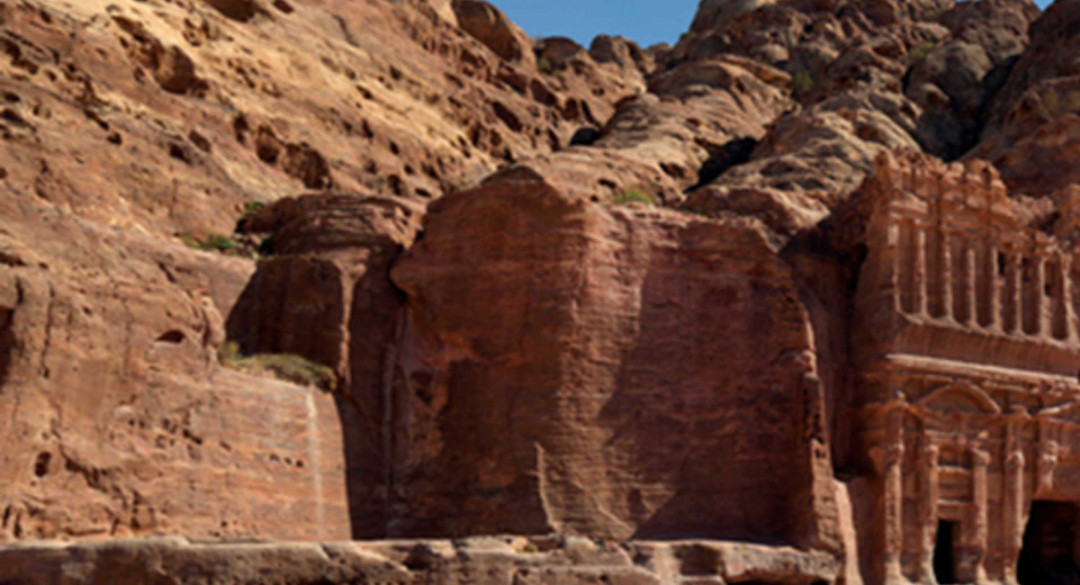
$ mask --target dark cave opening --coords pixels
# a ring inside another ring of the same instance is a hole
[[[956,548],[956,541],[959,531],[959,523],[947,520],[939,521],[933,560],[934,571],[937,582],[941,585],[949,585],[957,583],[956,558],[955,552]]]
[[[1056,502],[1036,501],[1032,503],[1032,509],[1024,536],[1017,572],[1018,581],[1022,585],[1080,585],[1080,567],[1076,560],[1078,508],[1077,504]]]

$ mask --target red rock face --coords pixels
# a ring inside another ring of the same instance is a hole
[[[1023,547],[1024,532],[1072,542],[1071,519],[1043,501],[1077,502],[1074,396],[1080,191],[1072,158],[1077,104],[1072,47],[1080,1],[1060,1],[1042,15],[1029,0],[702,1],[690,30],[676,45],[643,49],[621,37],[599,37],[587,48],[561,36],[535,41],[491,4],[472,0],[85,0],[28,0],[0,6],[0,421],[0,542],[181,534],[195,538],[365,539],[525,534],[469,541],[246,549],[135,543],[129,548],[0,548],[0,580],[26,580],[36,561],[95,555],[73,582],[119,582],[157,563],[180,576],[189,564],[220,580],[255,583],[270,565],[296,563],[279,582],[489,582],[760,583],[1039,582],[1034,568],[1064,559],[1050,546]],[[268,376],[272,358],[307,372],[290,383]],[[599,540],[722,539],[762,544],[587,542]],[[950,572],[935,554],[947,534],[957,535]]]
[[[703,574],[740,582],[806,583],[829,582],[838,574],[835,559],[819,553],[805,553],[790,548],[719,542],[686,541],[675,543],[645,542],[625,546],[582,538],[549,536],[540,538],[510,537],[376,542],[290,543],[197,543],[178,538],[64,545],[45,543],[0,551],[0,578],[33,585],[55,583],[59,578],[78,585],[140,585],[155,579],[282,585],[289,583],[321,583],[337,585],[360,582],[501,585],[509,583],[551,585],[584,585],[603,581],[624,585],[656,585],[702,578]]]
[[[9,447],[0,458],[0,473],[5,479],[0,495],[0,540],[119,537],[145,534],[182,533],[212,537],[274,536],[308,538],[348,536],[341,435],[335,402],[319,391],[223,370],[217,363],[217,346],[225,338],[221,309],[228,311],[252,271],[246,262],[163,246],[152,241],[60,219],[55,244],[43,243],[37,252],[46,254],[73,241],[88,250],[97,245],[107,246],[94,263],[66,267],[62,256],[49,256],[54,264],[7,267],[0,278],[3,291],[3,390],[0,394],[1,438]],[[49,224],[43,223],[37,234],[51,233]]]
[[[986,132],[984,140],[970,155],[991,161],[1001,170],[1003,177],[1014,190],[1036,197],[1050,197],[1062,205],[1068,200],[1067,187],[1077,181],[1072,162],[1076,146],[1076,114],[1080,107],[1080,90],[1076,83],[1077,67],[1067,56],[1078,41],[1073,23],[1080,12],[1080,5],[1074,2],[1060,2],[1055,4],[1031,28],[1032,45],[1021,55],[993,104],[991,123]]]
[[[642,209],[606,207],[565,198],[533,174],[509,173],[476,190],[447,198],[431,209],[423,239],[394,269],[394,280],[409,296],[409,326],[395,380],[395,534],[572,532],[617,538],[708,537],[809,545],[833,538],[834,526],[822,526],[812,511],[834,505],[824,494],[815,492],[815,476],[828,473],[825,454],[820,412],[822,397],[806,322],[786,266],[779,262],[765,231],[756,222],[716,221]]]
[[[338,377],[340,394],[337,405],[345,436],[344,462],[348,470],[346,478],[352,534],[356,537],[377,537],[386,535],[388,455],[384,435],[386,405],[384,372],[395,354],[404,305],[402,296],[389,280],[390,266],[415,237],[419,209],[401,200],[343,196],[331,197],[309,196],[281,201],[245,217],[244,230],[272,233],[277,256],[262,261],[227,322],[229,337],[238,342],[244,354],[299,354],[332,368]]]
[[[0,409],[0,438],[14,447],[0,454],[0,539],[176,534],[198,537],[342,537],[385,533],[380,479],[367,499],[358,490],[384,475],[386,461],[372,419],[381,420],[382,376],[403,301],[388,279],[389,266],[409,237],[381,232],[385,213],[421,214],[424,200],[485,175],[501,160],[561,146],[585,121],[584,111],[609,116],[612,102],[641,84],[640,75],[625,81],[584,54],[573,58],[589,67],[555,76],[540,73],[531,62],[505,63],[482,43],[460,32],[448,5],[366,3],[308,4],[246,1],[58,5],[49,1],[0,6],[2,113],[0,224]],[[179,239],[228,241],[243,207],[308,190],[382,191],[397,204],[336,207],[347,218],[336,231],[324,229],[332,213],[274,226],[280,255],[257,268],[251,260],[191,251]],[[248,351],[301,353],[336,370],[343,393],[337,397],[220,368],[217,353],[228,335]],[[354,505],[351,525],[345,499],[348,488],[374,512]],[[277,57],[252,47],[282,48]]]

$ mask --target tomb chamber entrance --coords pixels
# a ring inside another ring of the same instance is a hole
[[[1032,505],[1017,570],[1019,585],[1080,585],[1080,566],[1077,562],[1080,544],[1077,540],[1077,522],[1080,517],[1076,504],[1055,502],[1035,501]]]

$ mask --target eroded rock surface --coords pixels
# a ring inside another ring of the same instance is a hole
[[[444,198],[430,210],[423,239],[394,267],[394,280],[408,295],[409,321],[395,378],[398,406],[394,460],[395,533],[408,535],[438,533],[567,532],[613,537],[712,537],[827,547],[836,527],[828,525],[832,494],[816,492],[817,481],[828,477],[820,409],[823,399],[810,338],[789,270],[775,255],[775,244],[759,221],[709,220],[672,212],[603,206],[565,196],[531,172],[501,174],[476,190]]]
[[[658,585],[666,583],[735,582],[781,582],[802,585],[831,581],[837,575],[837,563],[827,555],[803,553],[793,549],[710,541],[688,541],[677,543],[635,542],[620,544],[576,537],[521,538],[503,537],[444,541],[434,540],[375,543],[194,543],[177,538],[76,545],[49,543],[13,547],[0,551],[0,579],[33,585],[55,583],[59,578],[74,585],[210,584],[263,585],[308,584],[341,585],[364,582],[418,585],[422,583],[497,585],[583,585],[596,582],[624,585]]]
[[[181,539],[74,544],[15,544],[0,548],[0,581],[290,583],[831,583],[1036,581],[1032,567],[1063,562],[1050,547],[1023,547],[1024,526],[1062,538],[1072,517],[1040,500],[1077,501],[1073,406],[1077,324],[1073,247],[1080,239],[1080,192],[1071,158],[1077,106],[1073,57],[1080,1],[1060,0],[1043,15],[1029,0],[702,1],[689,31],[673,46],[643,48],[622,37],[598,37],[587,48],[565,37],[533,40],[494,6],[477,0],[89,0],[0,2],[0,431],[0,542],[177,535],[203,539],[486,538],[334,544],[197,544]],[[331,374],[333,392],[273,379],[235,363],[275,357]],[[957,535],[953,573],[940,573],[934,554],[946,533]]]
[[[450,2],[316,4],[284,1],[84,2],[73,5],[46,0],[0,5],[2,115],[0,119],[0,341],[0,434],[8,448],[0,456],[0,539],[75,538],[154,534],[320,538],[364,534],[364,519],[348,517],[348,479],[382,472],[385,457],[368,453],[381,408],[364,402],[382,398],[381,373],[402,301],[388,278],[389,265],[411,238],[426,200],[477,181],[503,161],[563,147],[581,126],[609,116],[614,102],[643,84],[640,73],[624,82],[615,64],[596,64],[586,52],[573,58],[588,68],[570,68],[556,76],[537,70],[529,43],[522,62],[508,61],[460,30]],[[335,369],[344,391],[335,396],[226,370],[218,364],[219,348],[230,336],[246,353],[296,353]],[[254,248],[259,238],[232,234],[244,211],[308,189],[331,195],[301,220],[259,229],[274,236],[278,255],[257,266],[250,258],[191,250],[182,241],[231,253]],[[382,497],[373,497],[375,536],[383,532]],[[340,193],[352,193],[360,203],[341,203]]]
[[[1080,3],[1063,1],[1054,3],[1040,20],[1031,27],[1031,46],[1020,56],[991,110],[992,119],[982,143],[972,152],[972,156],[991,161],[1001,170],[1003,177],[1013,189],[1037,197],[1050,196],[1061,204],[1069,198],[1067,188],[1077,180],[1074,158],[1080,97],[1077,64],[1068,56],[1080,40],[1074,23],[1080,15]]]

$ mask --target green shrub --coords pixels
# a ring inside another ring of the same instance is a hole
[[[1080,90],[1070,90],[1066,96],[1066,107],[1071,111],[1075,111],[1080,110]]]
[[[219,234],[211,234],[205,242],[202,243],[201,249],[208,251],[228,252],[236,249],[237,245],[232,239],[225,235]]]
[[[249,215],[265,207],[265,205],[263,202],[255,201],[246,201],[243,205],[243,215]]]
[[[1045,92],[1040,96],[1043,105],[1048,115],[1052,117],[1060,116],[1063,112],[1063,108],[1061,98],[1057,92],[1051,90],[1046,92]]]
[[[799,71],[792,76],[791,83],[791,87],[794,97],[800,97],[805,95],[813,90],[815,84],[812,76],[808,71],[802,70],[804,71]]]
[[[656,202],[653,197],[637,189],[629,189],[614,198],[613,204],[620,205],[632,204],[634,203],[648,205],[656,205]]]
[[[1057,118],[1067,114],[1080,112],[1080,91],[1076,90],[1071,90],[1066,93],[1060,93],[1052,89],[1042,92],[1039,97],[1046,114],[1051,118]]]
[[[203,251],[214,251],[224,253],[235,252],[239,246],[228,236],[221,234],[212,234],[205,240],[200,240],[188,234],[181,234],[180,239],[185,245],[191,248]]]
[[[220,345],[218,352],[218,359],[220,364],[227,366],[231,365],[241,358],[239,344],[235,341],[227,340]]]
[[[180,237],[181,240],[187,247],[195,249],[200,249],[201,243],[197,239],[192,236],[188,234],[181,234]]]
[[[551,75],[555,73],[555,66],[548,58],[544,57],[540,57],[537,62],[537,66],[540,73],[547,75]]]
[[[920,62],[924,59],[937,47],[936,43],[930,41],[926,41],[911,49],[909,53],[909,60],[912,64]]]
[[[337,386],[337,376],[332,368],[295,354],[257,354],[250,356],[242,356],[238,343],[230,340],[223,343],[219,349],[218,358],[223,366],[239,370],[268,372],[280,379],[292,382],[296,384],[317,387],[327,391],[335,391]]]

